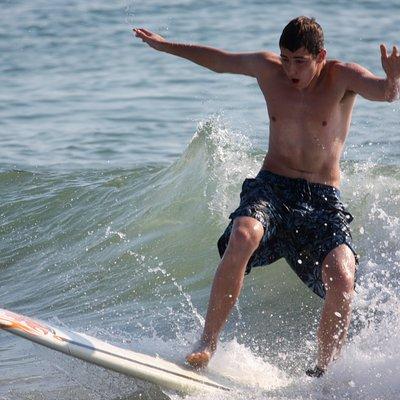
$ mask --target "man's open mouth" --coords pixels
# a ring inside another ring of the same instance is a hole
[[[299,79],[292,79],[292,83],[296,84],[299,83]]]

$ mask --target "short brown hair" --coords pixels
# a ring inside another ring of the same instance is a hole
[[[323,31],[320,25],[316,22],[315,18],[312,18],[301,16],[290,21],[283,30],[279,42],[279,46],[287,49],[293,52],[303,47],[312,55],[317,56],[324,47],[324,38]]]

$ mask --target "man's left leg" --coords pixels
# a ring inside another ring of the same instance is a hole
[[[322,267],[322,278],[326,291],[326,295],[317,335],[318,337],[318,348],[317,367],[322,371],[326,370],[330,362],[337,358],[347,336],[351,315],[351,304],[354,293],[354,287],[356,263],[354,255],[350,249],[345,243],[333,249],[325,258]]]

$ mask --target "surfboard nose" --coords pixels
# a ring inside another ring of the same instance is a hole
[[[5,311],[7,310],[1,309],[0,310],[0,328],[7,328],[11,327],[13,323],[13,319],[14,319],[10,312]]]

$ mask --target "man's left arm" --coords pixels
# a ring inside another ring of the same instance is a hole
[[[344,78],[346,90],[354,92],[369,100],[376,101],[386,101],[391,102],[399,99],[400,87],[400,58],[398,50],[396,46],[393,47],[392,55],[388,56],[386,46],[384,45],[380,45],[382,66],[386,74],[386,78],[379,78],[365,68],[357,64],[352,63],[346,64],[341,64],[340,68],[342,77]]]

